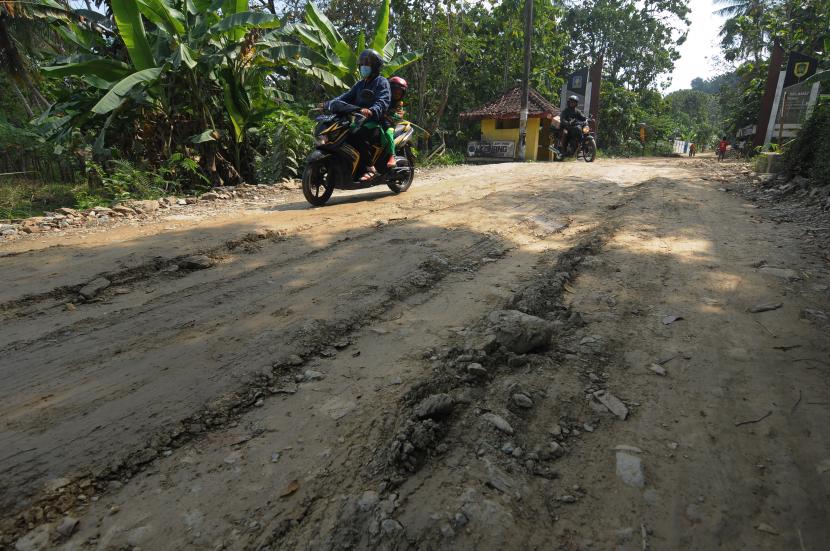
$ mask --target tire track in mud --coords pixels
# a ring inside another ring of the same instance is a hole
[[[468,448],[474,439],[470,434],[483,433],[478,418],[481,411],[490,411],[486,396],[497,388],[502,380],[519,377],[532,380],[532,369],[548,368],[562,363],[563,356],[574,351],[559,348],[560,343],[550,351],[528,355],[528,359],[484,343],[477,335],[485,334],[489,323],[485,317],[466,332],[468,336],[454,339],[447,343],[442,354],[430,357],[433,368],[425,368],[425,375],[371,421],[371,426],[353,429],[371,437],[362,449],[376,451],[356,459],[363,466],[356,475],[353,469],[329,475],[319,486],[309,489],[301,507],[273,519],[258,538],[244,548],[260,551],[314,546],[321,549],[362,548],[414,549],[439,547],[442,541],[407,540],[405,528],[391,514],[437,474],[435,461],[449,453],[445,438],[454,431],[469,455],[480,455],[481,450]],[[616,218],[622,215],[622,208],[639,198],[644,188],[639,187],[624,194],[623,200],[611,206],[615,219],[606,221],[565,251],[549,251],[538,264],[546,267],[536,280],[514,294],[504,307],[549,319],[557,324],[557,340],[563,339],[583,324],[581,316],[563,304],[567,286],[578,277],[579,267],[586,257],[598,255],[617,230]],[[451,413],[425,418],[415,411],[428,399],[437,395],[453,396]],[[560,452],[548,453],[547,457],[540,458],[525,467],[528,476],[554,480],[559,475],[550,465]],[[512,422],[518,433],[525,429],[528,413],[517,407],[511,407],[517,418]],[[331,487],[336,487],[343,498],[335,501],[328,499]],[[471,374],[466,367],[475,363],[488,372]],[[416,475],[424,470],[429,472],[419,483]],[[415,485],[406,487],[411,479]],[[377,491],[363,491],[375,487]]]
[[[220,428],[252,407],[256,401],[269,394],[273,388],[273,378],[264,375],[245,388],[217,399],[201,411],[176,423],[174,428],[165,433],[153,436],[149,444],[104,468],[98,468],[94,476],[72,481],[28,510],[53,511],[66,510],[77,502],[70,497],[93,488],[101,492],[105,482],[118,479],[126,480],[138,472],[158,455],[158,448],[174,449],[205,431]],[[471,260],[480,257],[498,258],[510,248],[505,240],[493,233],[484,237],[444,258],[430,259],[407,273],[403,279],[407,284],[395,286],[387,291],[387,296],[376,306],[354,314],[351,318],[324,325],[316,325],[313,330],[317,338],[307,340],[304,329],[297,330],[293,340],[310,355],[320,352],[324,344],[346,336],[357,328],[382,316],[392,303],[397,303],[415,294],[428,292],[446,275],[454,271],[475,271],[481,265]],[[29,523],[38,514],[25,512],[20,518]],[[284,375],[288,367],[281,364],[273,370]],[[243,357],[232,357],[225,365],[231,365],[240,361]],[[170,329],[160,328],[154,335],[166,334]],[[9,473],[18,479],[23,473]],[[318,250],[308,254],[321,254]],[[193,331],[197,328],[184,328]]]

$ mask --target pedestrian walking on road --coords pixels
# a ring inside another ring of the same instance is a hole
[[[722,161],[725,157],[725,156],[729,143],[726,136],[723,136],[718,145],[718,161]]]

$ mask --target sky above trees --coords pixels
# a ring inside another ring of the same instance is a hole
[[[666,92],[689,88],[692,79],[699,77],[707,79],[723,71],[722,67],[718,68],[713,57],[718,55],[720,51],[718,34],[723,23],[723,18],[714,14],[719,7],[711,0],[689,0],[691,24],[687,40],[679,49],[681,57],[676,64],[671,76],[672,81]]]

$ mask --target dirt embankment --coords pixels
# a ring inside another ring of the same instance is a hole
[[[423,176],[407,195],[352,194],[323,209],[307,209],[292,196],[177,222],[169,219],[78,238],[68,234],[62,244],[17,241],[0,269],[10,283],[3,291],[1,450],[2,545],[24,549],[184,549],[514,549],[713,549],[819,549],[827,539],[828,441],[828,264],[817,243],[804,240],[804,224],[778,220],[730,190],[755,184],[742,167],[685,159],[455,168]]]

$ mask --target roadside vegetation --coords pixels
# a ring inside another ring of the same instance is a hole
[[[249,0],[89,0],[83,9],[64,0],[0,1],[0,86],[3,90],[0,105],[0,219],[29,216],[60,206],[91,206],[135,198],[194,193],[215,186],[272,182],[297,176],[312,143],[310,107],[348,88],[358,79],[357,54],[365,47],[373,47],[385,57],[384,75],[400,74],[411,83],[406,107],[411,119],[423,130],[417,147],[422,166],[462,163],[465,142],[478,137],[479,127],[459,122],[458,113],[488,101],[516,82],[522,67],[522,3],[514,0],[488,3],[398,0],[289,0],[281,2]],[[695,79],[690,88],[664,95],[661,89],[679,57],[678,47],[685,39],[689,13],[688,4],[674,0],[587,0],[536,0],[531,85],[556,103],[565,75],[603,55],[604,63],[598,143],[607,156],[668,155],[673,137],[697,142],[701,149],[755,121],[772,43],[818,57],[825,70],[830,49],[828,0],[721,0],[721,11],[728,17],[721,33],[724,74],[709,80]],[[813,168],[819,156],[789,153],[791,171],[820,176],[827,170]],[[818,109],[809,127],[819,135],[826,135],[826,108]],[[639,141],[639,126],[647,128],[645,148]]]

